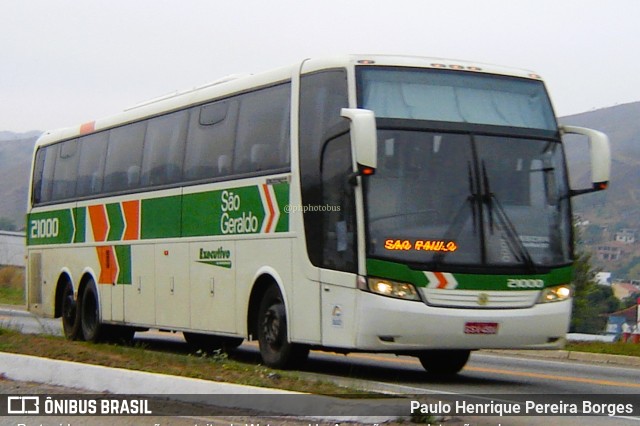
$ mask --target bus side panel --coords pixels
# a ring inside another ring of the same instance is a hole
[[[236,246],[235,241],[219,241],[195,242],[190,244],[191,307],[190,312],[191,328],[195,330],[230,333],[237,333],[237,328],[235,308],[236,304],[236,276],[237,265]]]
[[[154,245],[148,244],[132,246],[132,284],[124,286],[124,318],[127,323],[132,323],[137,325],[152,326],[156,324],[155,313],[155,262]]]
[[[41,315],[45,315],[44,307],[42,303],[43,296],[42,261],[42,251],[30,250],[28,252],[28,266],[26,270],[26,302],[29,311]],[[53,315],[49,306],[46,313],[49,316]]]
[[[236,312],[237,330],[247,331],[247,311],[252,290],[257,278],[261,275],[266,274],[270,275],[283,286],[280,287],[286,306],[288,315],[290,315],[291,296],[293,287],[291,259],[292,253],[291,239],[286,238],[278,239],[270,239],[256,238],[256,239],[236,241],[236,252],[237,265],[236,272]],[[289,321],[289,329],[291,329],[291,321]]]
[[[189,243],[160,243],[155,246],[155,276],[156,288],[155,292],[156,310],[156,324],[161,327],[173,328],[171,327],[190,328],[190,302]]]
[[[302,239],[296,239],[293,246],[298,248],[292,253],[293,271],[293,278],[294,282],[290,310],[291,320],[289,325],[292,339],[298,342],[313,344],[320,344],[321,340],[320,315],[320,295],[319,269],[310,264],[306,252],[306,247]],[[302,235],[301,231],[298,235]]]
[[[359,292],[355,287],[356,277],[354,274],[337,271],[325,270],[321,270],[322,288],[321,300],[322,306],[322,346],[334,347],[354,348],[356,344],[356,297]]]

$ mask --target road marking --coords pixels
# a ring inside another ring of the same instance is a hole
[[[571,382],[575,382],[593,384],[604,386],[625,387],[640,388],[640,384],[636,383],[614,381],[610,380],[606,380],[583,378],[579,377],[563,376],[542,373],[520,372],[508,370],[503,370],[479,367],[466,367],[465,370],[487,373],[504,374],[517,376],[552,380],[557,381],[557,380]]]
[[[620,387],[640,388],[640,383],[623,382],[610,380],[593,379],[587,378],[564,376],[554,375],[550,374],[519,371],[488,368],[480,367],[466,366],[463,371],[468,371],[506,375],[551,380],[558,381],[575,382],[605,386]],[[420,362],[414,359],[399,358],[390,358],[381,356],[365,354],[351,354],[350,357],[395,363],[400,363],[420,366]]]

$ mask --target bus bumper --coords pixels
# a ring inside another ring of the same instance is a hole
[[[509,309],[470,309],[431,307],[422,302],[408,301],[381,296],[361,291],[358,297],[356,347],[361,350],[398,352],[431,349],[557,349],[563,346],[569,325],[571,312],[571,300],[535,305],[529,308]]]

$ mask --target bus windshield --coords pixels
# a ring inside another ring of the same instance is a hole
[[[529,274],[535,270],[571,263],[570,219],[567,182],[562,148],[559,142],[549,140],[412,130],[379,130],[378,167],[375,174],[367,179],[366,194],[369,257],[399,261],[432,270],[455,267],[510,268]]]
[[[359,107],[373,110],[378,120],[378,170],[366,181],[368,257],[404,262],[426,270],[479,268],[485,271],[510,269],[525,273],[571,263],[571,227],[568,188],[563,151],[557,135],[557,124],[542,81],[515,77],[449,70],[367,66],[358,68]]]
[[[543,83],[537,80],[448,70],[387,67],[358,67],[359,107],[375,111],[377,117],[481,124],[549,130],[555,131],[557,127],[552,108]]]

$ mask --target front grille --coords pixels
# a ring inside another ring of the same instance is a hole
[[[429,306],[468,308],[485,309],[527,308],[534,305],[539,295],[539,291],[487,291],[469,290],[439,289],[421,288],[420,291],[424,300]]]

